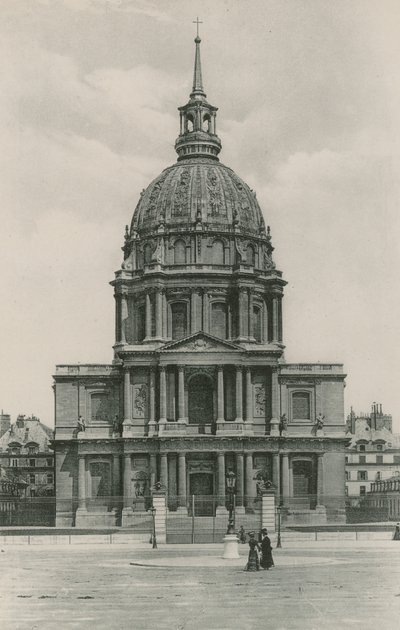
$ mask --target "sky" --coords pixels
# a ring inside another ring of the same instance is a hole
[[[18,413],[35,414],[51,427],[54,421],[52,379],[55,364],[111,362],[114,337],[114,297],[110,282],[121,263],[124,226],[129,224],[141,190],[167,166],[175,162],[174,142],[179,130],[178,106],[186,103],[191,87],[196,15],[201,21],[203,79],[209,102],[218,107],[218,132],[223,144],[221,161],[235,170],[255,191],[273,238],[275,261],[287,281],[284,302],[285,357],[288,362],[343,362],[346,374],[345,411],[367,412],[374,400],[394,416],[395,428],[400,432],[400,301],[398,285],[400,262],[399,176],[400,172],[400,4],[395,0],[175,0],[162,1],[129,0],[0,0],[0,143],[0,209],[1,217],[0,284],[1,315],[0,407],[14,418]]]

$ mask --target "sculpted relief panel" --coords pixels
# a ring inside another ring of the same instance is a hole
[[[147,415],[148,389],[146,384],[137,384],[133,386],[133,417],[138,418],[143,418]]]
[[[254,417],[265,417],[266,409],[266,397],[265,384],[261,383],[255,383],[254,386]]]

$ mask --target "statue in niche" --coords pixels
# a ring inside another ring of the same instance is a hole
[[[265,491],[275,489],[275,487],[271,480],[269,480],[268,476],[268,472],[265,468],[261,470],[259,470],[254,478],[256,481],[256,487],[257,497],[261,496]]]
[[[262,383],[254,386],[255,409],[256,416],[261,416],[261,417],[265,415],[265,408],[266,398],[265,389]]]
[[[247,257],[247,250],[246,246],[237,239],[235,241],[235,245],[237,252],[239,255],[239,261],[240,263],[244,262],[245,264]]]
[[[142,385],[137,386],[135,394],[134,403],[134,408],[136,413],[138,417],[143,417],[145,414],[146,405],[147,401],[147,388],[145,384],[140,384]]]
[[[264,250],[264,268],[267,270],[276,268],[275,267],[275,265],[272,259],[271,252],[270,253],[266,247]]]
[[[320,412],[317,416],[314,424],[313,431],[316,435],[318,431],[322,431],[324,428],[324,426],[325,416]]]
[[[77,426],[77,432],[85,432],[86,428],[86,424],[84,419],[81,415],[78,417]]]
[[[281,414],[279,425],[279,433],[281,437],[283,435],[281,434],[286,434],[288,426],[288,421],[285,413],[282,416]]]
[[[121,427],[120,420],[118,415],[115,415],[115,416],[112,427],[112,431],[114,435],[120,435],[121,431]]]
[[[153,254],[153,260],[160,264],[163,264],[164,260],[164,249],[162,239],[160,239],[157,244],[157,245]]]

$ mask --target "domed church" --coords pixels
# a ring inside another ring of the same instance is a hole
[[[130,226],[126,226],[122,263],[113,281],[115,304],[115,328],[114,357],[111,364],[57,365],[54,377],[57,526],[134,526],[151,504],[151,490],[158,481],[166,491],[168,514],[188,515],[195,498],[199,498],[197,514],[226,516],[226,472],[233,471],[236,477],[235,512],[245,515],[257,513],[260,482],[271,484],[289,522],[337,522],[343,519],[345,462],[344,377],[342,364],[289,364],[285,362],[282,323],[282,305],[285,282],[274,262],[270,228],[266,226],[255,192],[231,169],[220,162],[221,142],[217,134],[217,108],[209,103],[203,85],[200,55],[200,38],[196,36],[193,88],[187,103],[179,108],[179,134],[175,144],[177,161],[156,177],[140,195]]]

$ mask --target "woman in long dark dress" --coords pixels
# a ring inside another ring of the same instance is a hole
[[[266,528],[263,528],[261,531],[262,536],[261,547],[261,553],[262,555],[260,563],[262,568],[266,570],[274,566],[274,563],[272,555],[272,548],[270,539],[268,536],[268,532]]]
[[[255,532],[249,532],[249,550],[248,561],[245,568],[246,571],[258,571],[260,567],[259,556],[258,551],[259,553],[260,548],[255,538]]]
[[[393,536],[393,540],[400,540],[400,523],[397,523],[395,529],[394,535]]]

